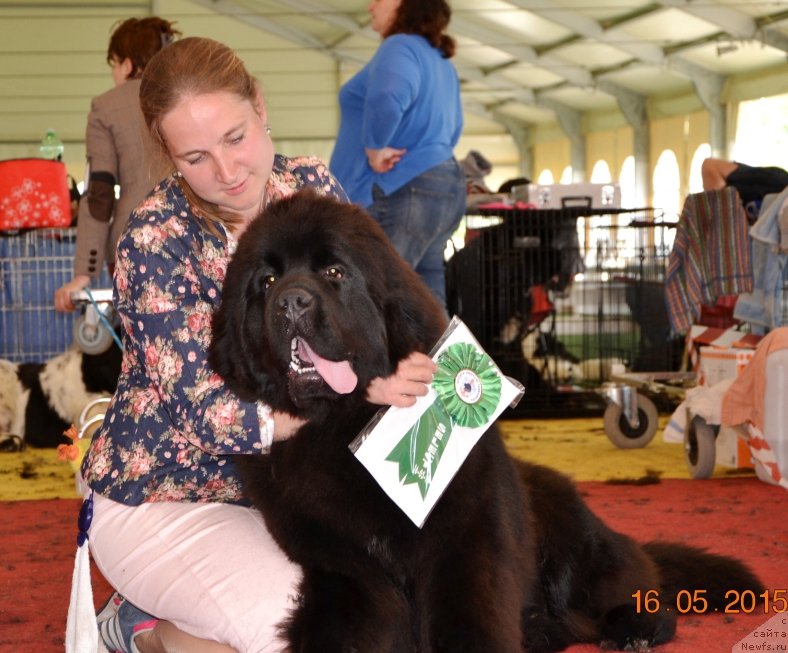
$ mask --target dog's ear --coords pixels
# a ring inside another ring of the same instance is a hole
[[[263,374],[257,364],[262,354],[259,349],[266,340],[261,329],[265,329],[261,315],[260,283],[258,266],[245,264],[242,256],[235,256],[228,266],[222,300],[212,319],[212,338],[209,351],[209,361],[212,367],[225,381],[231,390],[247,401],[253,401],[261,398],[268,383],[267,375]],[[253,338],[248,337],[250,333],[256,334]]]
[[[352,226],[347,237],[353,248],[356,257],[363,260],[371,295],[376,298],[385,324],[389,363],[392,371],[396,368],[397,363],[414,351],[429,352],[448,326],[448,316],[423,280],[398,253],[381,227],[366,211],[357,207],[344,209],[349,215]]]
[[[448,326],[446,315],[432,294],[418,275],[407,270],[401,272],[401,279],[394,291],[387,296],[384,308],[386,325],[388,333],[390,359],[394,365],[414,351],[429,352]]]
[[[422,279],[399,254],[384,235],[385,241],[378,246],[369,249],[374,253],[377,265],[382,267],[385,280],[385,286],[378,296],[383,298],[382,306],[389,348],[389,359],[394,369],[398,362],[414,351],[429,352],[448,326],[447,314]]]

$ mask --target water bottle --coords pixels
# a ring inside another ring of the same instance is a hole
[[[61,161],[64,151],[64,147],[63,143],[58,137],[54,129],[49,127],[45,136],[40,143],[39,151],[42,158]]]

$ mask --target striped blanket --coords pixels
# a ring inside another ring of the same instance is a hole
[[[671,325],[677,333],[686,333],[699,315],[701,306],[714,303],[719,297],[752,291],[753,280],[747,218],[736,190],[728,187],[721,190],[690,194],[686,198],[669,258],[665,281],[666,306]]]

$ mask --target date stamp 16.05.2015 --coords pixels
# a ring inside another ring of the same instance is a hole
[[[638,590],[632,596],[635,600],[635,608],[638,613],[643,612],[652,614],[662,611],[670,612],[674,610],[680,614],[703,614],[710,613],[733,614],[762,614],[766,615],[788,613],[788,589],[783,588],[763,591],[759,593],[751,591],[728,590],[724,596],[724,605],[720,607],[713,606],[707,598],[707,589],[683,589],[678,592],[674,601],[664,601],[657,589],[649,589],[644,591]]]

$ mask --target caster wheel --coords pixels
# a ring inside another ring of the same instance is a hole
[[[637,393],[637,403],[639,424],[635,429],[631,426],[620,405],[611,402],[607,407],[604,414],[604,426],[606,434],[613,444],[620,448],[627,449],[642,448],[648,445],[656,433],[658,425],[658,412],[654,403],[646,396]]]
[[[86,354],[97,355],[103,353],[109,349],[113,342],[113,336],[102,324],[88,325],[83,314],[75,319],[73,327],[73,338],[79,348]]]
[[[687,466],[693,479],[707,479],[712,475],[715,464],[716,452],[716,433],[714,427],[710,426],[701,416],[695,416],[687,425],[684,442]]]

